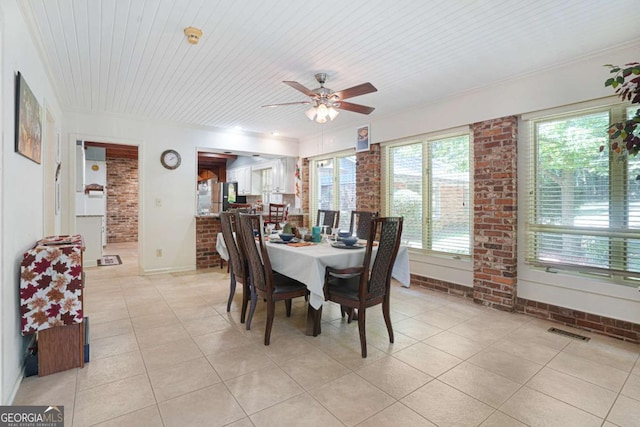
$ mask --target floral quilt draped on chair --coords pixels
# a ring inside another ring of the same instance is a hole
[[[20,295],[22,331],[22,335],[27,335],[53,327],[82,323],[83,319],[82,300],[82,252],[85,248],[81,235],[73,236],[51,236],[38,241],[34,247],[25,252],[21,266],[20,277]]]

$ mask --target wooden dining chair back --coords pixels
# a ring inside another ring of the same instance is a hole
[[[403,217],[386,217],[371,219],[363,265],[359,267],[340,269],[326,267],[324,288],[325,300],[336,302],[348,310],[350,318],[354,310],[357,310],[357,315],[362,357],[367,357],[366,331],[366,309],[375,305],[382,304],[383,315],[388,332],[390,343],[394,342],[393,330],[390,317],[390,286],[392,269],[400,246],[403,222]],[[377,245],[377,251],[372,264],[371,259],[376,235],[381,237]]]
[[[351,211],[351,216],[349,230],[350,234],[356,236],[360,239],[367,239],[369,235],[370,223],[372,219],[378,216],[378,212],[362,211],[355,211]]]
[[[231,212],[221,212],[220,217],[223,239],[229,255],[230,277],[230,292],[227,305],[227,312],[230,312],[231,305],[236,291],[236,282],[239,281],[243,286],[243,290],[241,314],[241,323],[245,323],[246,314],[248,303],[251,299],[251,292],[249,284],[248,271],[247,263],[243,248],[237,238],[238,218],[238,214]]]
[[[334,228],[338,227],[339,221],[339,215],[340,215],[339,211],[331,210],[327,210],[319,209],[317,212],[316,226],[322,226],[326,225],[330,228]]]
[[[282,204],[278,204],[270,203],[269,206],[269,214],[265,222],[268,223],[275,224],[277,229],[279,229],[279,224],[284,221],[286,205]]]
[[[249,327],[255,311],[257,299],[262,298],[267,302],[267,317],[265,332],[264,344],[269,346],[271,333],[275,312],[275,301],[285,300],[287,318],[291,316],[291,299],[297,297],[304,297],[307,293],[306,285],[302,283],[273,271],[271,265],[263,235],[264,223],[261,215],[245,214],[240,214],[240,233],[247,258],[252,292],[252,301],[247,322]],[[256,233],[258,241],[256,243]]]

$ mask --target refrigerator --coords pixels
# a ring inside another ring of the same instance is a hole
[[[219,213],[228,210],[230,203],[234,203],[241,202],[237,193],[237,182],[213,182],[210,179],[205,185],[201,184],[199,186],[198,199],[198,213]]]

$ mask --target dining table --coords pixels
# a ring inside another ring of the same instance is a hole
[[[321,243],[301,242],[288,243],[284,242],[275,235],[266,241],[266,245],[272,269],[277,272],[305,284],[309,291],[309,315],[307,325],[307,335],[314,335],[318,334],[318,318],[321,314],[321,309],[324,302],[324,286],[325,270],[328,265],[334,268],[344,268],[360,266],[364,262],[365,248],[362,241],[354,247],[345,247],[345,245],[333,245],[331,241]],[[410,286],[410,273],[408,247],[401,244],[392,271],[392,277],[405,287]],[[228,261],[229,257],[221,232],[217,239],[216,250],[222,258]],[[375,242],[372,251],[372,263],[377,251],[377,246]]]

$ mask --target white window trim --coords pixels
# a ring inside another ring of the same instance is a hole
[[[517,233],[518,245],[518,296],[527,299],[575,309],[596,314],[638,323],[640,319],[640,313],[637,308],[640,301],[640,293],[636,287],[620,285],[618,281],[577,272],[548,270],[532,266],[526,263],[526,236],[529,207],[529,187],[531,170],[528,166],[531,158],[532,128],[534,120],[565,115],[570,116],[587,111],[605,108],[615,104],[621,104],[614,96],[582,103],[569,105],[522,115],[518,122],[518,229]]]
[[[445,139],[465,135],[469,135],[470,177],[469,217],[471,238],[470,255],[448,254],[440,252],[436,252],[426,249],[411,248],[409,253],[412,253],[430,257],[437,260],[454,260],[454,262],[458,262],[462,261],[466,264],[471,264],[473,256],[474,209],[473,204],[473,161],[474,157],[473,142],[473,134],[471,126],[466,125],[434,132],[398,139],[381,143],[381,189],[380,212],[385,215],[389,215],[390,191],[391,187],[389,174],[390,166],[390,161],[389,150],[395,147],[432,141]]]
[[[352,156],[356,155],[355,148],[346,150],[309,157],[309,225],[315,225],[318,208],[316,203],[317,197],[316,193],[317,183],[317,168],[316,163],[321,160],[330,159],[334,160],[340,157]],[[336,179],[334,171],[334,181]]]

